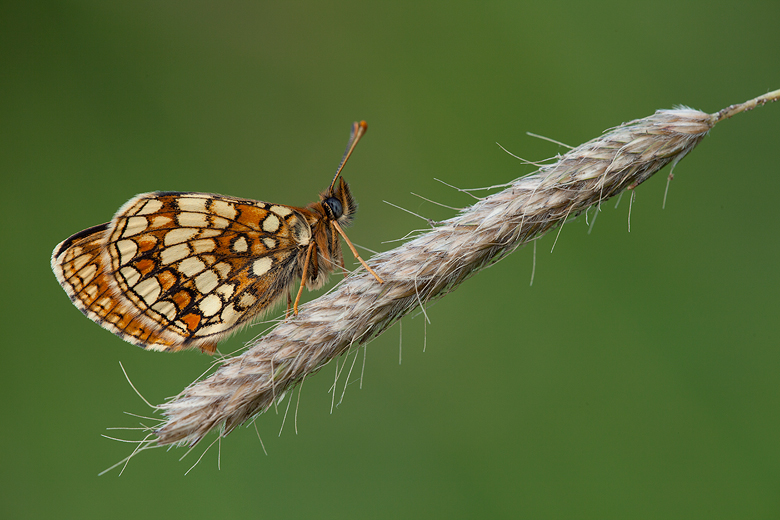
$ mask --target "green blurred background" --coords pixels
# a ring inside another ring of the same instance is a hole
[[[154,190],[208,191],[295,205],[310,203],[332,177],[354,119],[367,119],[370,130],[344,172],[361,207],[350,237],[374,251],[426,223],[381,202],[387,200],[436,220],[454,214],[410,195],[411,191],[451,206],[467,206],[469,198],[433,179],[468,188],[502,183],[531,171],[494,144],[532,160],[544,159],[564,149],[526,135],[529,130],[575,146],[616,124],[682,103],[711,112],[780,87],[779,2],[666,2],[290,2],[2,2],[0,10],[0,169],[6,194],[2,208],[2,406],[0,514],[3,518],[407,518],[777,518],[780,513],[780,320],[777,213],[780,105],[770,105],[723,123],[676,169],[665,211],[661,208],[667,170],[638,189],[627,232],[628,200],[606,206],[589,236],[584,218],[566,224],[551,255],[553,235],[539,242],[534,283],[531,288],[532,249],[522,249],[427,308],[430,325],[411,315],[369,345],[362,389],[351,383],[340,406],[330,413],[333,363],[305,382],[296,431],[290,416],[279,438],[283,414],[267,413],[256,422],[269,454],[265,455],[253,429],[238,429],[221,443],[221,470],[216,445],[186,477],[206,442],[179,462],[185,450],[152,450],[134,459],[122,476],[96,474],[128,454],[133,446],[100,438],[106,427],[138,425],[123,411],[150,414],[119,371],[120,360],[141,392],[155,404],[176,393],[208,367],[211,359],[198,353],[158,354],[135,348],[88,321],[71,305],[48,268],[51,249],[70,234],[108,219],[133,194]],[[257,325],[221,344],[222,352],[232,352],[264,329]]]

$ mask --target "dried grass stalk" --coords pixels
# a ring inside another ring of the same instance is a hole
[[[651,116],[621,125],[559,157],[557,161],[509,184],[507,188],[486,198],[395,249],[373,257],[368,263],[386,282],[381,285],[365,270],[348,277],[333,291],[302,307],[298,316],[282,322],[241,355],[225,360],[215,373],[189,386],[173,399],[158,407],[167,419],[155,433],[158,446],[175,443],[194,445],[215,427],[223,435],[266,409],[310,374],[353,347],[361,346],[417,307],[454,289],[472,274],[583,211],[627,189],[633,189],[669,163],[676,163],[695,147],[718,121],[780,97],[780,90],[740,105],[733,106],[713,115],[687,108],[660,110]]]

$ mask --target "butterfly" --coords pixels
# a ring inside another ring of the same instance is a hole
[[[219,341],[267,310],[286,296],[289,310],[296,278],[301,280],[293,306],[295,316],[303,288],[319,289],[338,266],[345,272],[339,236],[343,237],[356,258],[379,283],[384,282],[359,255],[343,230],[353,220],[357,207],[341,171],[367,128],[366,121],[353,124],[347,148],[330,186],[320,194],[320,200],[301,208],[207,193],[185,192],[154,192],[137,195],[122,206],[110,222],[89,228],[73,235],[54,247],[51,263],[55,276],[75,306],[93,321],[127,341],[146,349],[161,351],[176,351],[195,347],[213,355]]]

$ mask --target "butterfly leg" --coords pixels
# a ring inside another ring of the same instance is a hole
[[[349,275],[349,271],[346,269],[343,256],[344,255],[340,255],[339,259],[338,264],[342,271],[345,278]],[[332,240],[331,249],[333,251],[337,250],[339,238],[337,234],[331,232],[331,242]]]
[[[315,247],[315,243],[313,239],[309,244],[306,255],[302,271],[301,280],[300,286],[294,303],[293,310],[293,315],[298,315],[298,304],[301,297],[306,278],[308,273],[308,269],[313,251]]]
[[[377,274],[360,256],[353,245],[344,232],[340,226],[335,220],[331,220],[330,222],[339,234],[344,238],[346,242],[353,254],[356,259],[365,267],[368,272],[372,274],[379,283],[384,283],[383,281]]]

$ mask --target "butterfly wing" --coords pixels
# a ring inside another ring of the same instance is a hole
[[[178,350],[175,337],[161,330],[152,328],[139,319],[138,313],[127,300],[116,294],[113,281],[104,268],[102,252],[109,224],[104,224],[83,231],[58,244],[52,256],[52,268],[56,277],[76,307],[92,320],[131,343],[155,350]]]
[[[218,341],[275,303],[289,288],[300,268],[298,257],[311,239],[311,229],[297,208],[217,195],[198,193],[156,192],[136,196],[123,206],[102,234],[103,243],[97,236],[90,257],[97,271],[103,273],[110,293],[131,312],[133,320],[163,339],[155,343],[118,334],[132,342],[149,349],[172,350],[194,347],[213,352]],[[99,314],[84,313],[93,320],[116,333]]]

